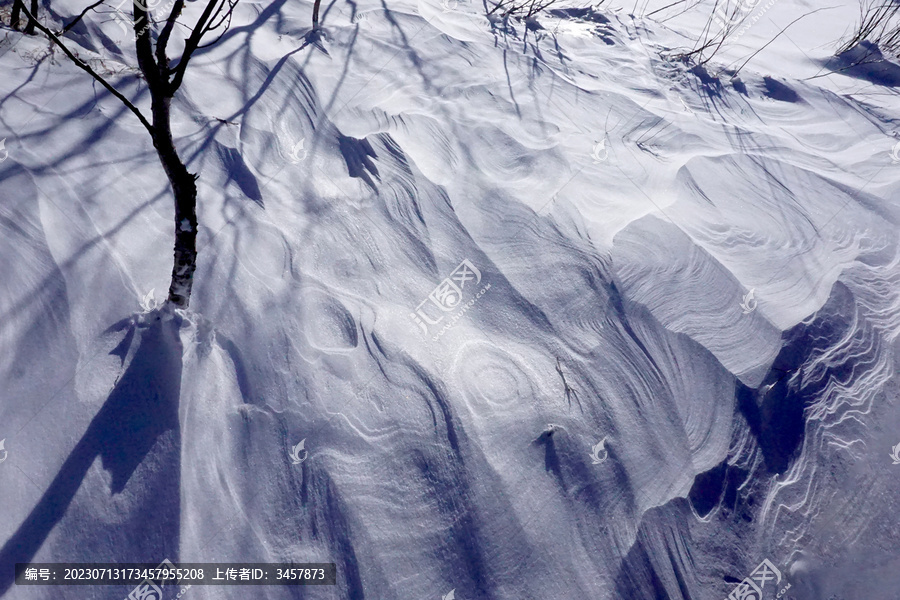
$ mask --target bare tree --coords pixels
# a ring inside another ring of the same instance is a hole
[[[11,14],[10,25],[14,30],[19,28],[21,12],[25,9],[24,0],[14,0]],[[29,18],[28,22],[24,30],[24,33],[33,36],[36,22],[34,18]],[[38,10],[38,0],[30,0],[31,9],[30,13],[36,17]],[[25,13],[29,13],[26,9]]]
[[[190,173],[178,153],[174,143],[171,127],[171,101],[183,82],[190,60],[198,49],[214,44],[228,28],[234,8],[239,0],[205,0],[199,4],[204,8],[192,27],[187,27],[184,39],[184,48],[174,65],[167,55],[167,49],[175,27],[185,27],[179,20],[186,0],[175,0],[165,21],[154,21],[150,9],[139,0],[133,0],[135,44],[138,67],[146,83],[150,98],[150,119],[111,84],[71,51],[56,34],[36,20],[34,15],[22,6],[22,10],[36,27],[58,46],[74,64],[89,74],[128,108],[149,132],[155,149],[174,194],[175,225],[174,262],[167,301],[179,307],[188,307],[197,257],[196,241],[198,224],[196,211],[197,197],[196,174]],[[154,43],[152,33],[153,25],[162,25]],[[217,39],[204,44],[204,38],[211,34],[217,35]]]

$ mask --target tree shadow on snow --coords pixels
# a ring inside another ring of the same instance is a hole
[[[58,523],[63,519],[96,458],[101,457],[103,468],[111,475],[110,496],[124,492],[137,468],[146,460],[147,467],[127,492],[137,500],[136,507],[128,512],[128,521],[110,526],[109,532],[90,532],[91,538],[105,533],[104,546],[113,550],[116,559],[134,562],[158,562],[167,557],[177,560],[180,505],[180,434],[178,416],[182,362],[182,349],[178,333],[180,317],[169,318],[157,310],[142,319],[148,322],[140,325],[133,317],[117,323],[108,331],[127,330],[122,344],[113,352],[123,358],[130,352],[132,360],[82,437],[25,521],[0,550],[0,596],[6,593],[14,581],[14,564],[32,561]],[[139,338],[133,351],[125,347],[135,338]]]

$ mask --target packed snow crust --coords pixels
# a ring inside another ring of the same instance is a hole
[[[900,164],[890,154],[899,138],[900,101],[894,89],[825,68],[858,9],[848,0],[799,20],[745,65],[734,81],[730,73],[792,21],[818,8],[804,0],[780,0],[702,69],[672,58],[704,29],[709,9],[641,17],[666,4],[558,5],[531,24],[491,22],[474,2],[353,0],[322,5],[324,37],[309,37],[312,2],[240,2],[229,33],[197,56],[173,105],[178,148],[199,181],[200,257],[189,311],[160,306],[172,267],[172,196],[148,136],[132,114],[43,40],[4,29],[0,47],[0,135],[9,154],[0,167],[0,428],[9,457],[0,466],[0,595],[13,599],[123,599],[130,587],[16,587],[9,566],[19,562],[336,562],[339,584],[332,587],[192,587],[184,598],[437,599],[502,599],[723,598],[765,558],[778,567],[797,600],[894,599],[900,584],[900,480],[888,452],[900,439],[897,368],[900,325]],[[146,110],[149,101],[134,69],[133,49],[114,20],[96,19],[74,29],[66,41]],[[461,289],[461,317],[435,307],[428,294],[466,262],[478,271]],[[53,15],[75,15],[82,4],[56,0]],[[294,465],[289,452],[302,439],[309,456]],[[605,456],[591,451],[605,437]]]

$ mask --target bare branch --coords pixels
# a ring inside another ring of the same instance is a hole
[[[140,0],[133,0],[133,7],[136,54],[139,68],[144,75],[154,101],[158,97],[168,95],[167,82],[154,58],[149,17],[149,13]],[[142,25],[143,21],[147,24]]]
[[[688,0],[675,0],[675,1],[667,5],[653,11],[643,16],[644,18],[648,18],[659,12],[661,12],[676,5],[681,4]]]
[[[852,49],[863,41],[868,40],[878,47],[882,52],[896,56],[900,55],[900,4],[882,0],[866,0],[860,2],[860,22],[852,36],[837,49],[837,54],[842,54]]]
[[[319,12],[321,0],[314,0],[313,13],[312,18],[313,28],[314,30],[318,29],[319,23]]]
[[[152,126],[147,120],[136,106],[102,77],[67,48],[53,32],[37,21],[37,19],[22,5],[22,10],[28,18],[32,20],[36,27],[57,45],[74,63],[77,66],[88,73],[126,106],[130,110],[131,110],[152,136],[154,131]]]
[[[98,0],[98,1],[84,9],[74,20],[67,25],[61,30],[60,35],[65,34],[81,21],[87,13],[105,2],[105,0]]]
[[[558,1],[559,0],[496,0],[492,7],[487,10],[486,15],[499,14],[505,19],[511,17],[525,20],[530,19]]]
[[[37,17],[39,9],[38,0],[31,0],[31,12],[24,9],[24,0],[22,3],[22,8],[30,17],[23,31],[26,35],[33,35],[35,27],[37,23]]]
[[[828,9],[827,7],[823,7],[802,15],[793,20],[782,29],[768,42],[751,55],[735,72],[732,77],[736,77],[741,70],[747,65],[752,58],[772,43],[791,26],[798,21],[819,11]]]
[[[10,22],[10,26],[15,30],[19,30],[21,8],[22,8],[24,0],[13,0],[13,5],[11,13]]]
[[[157,63],[165,72],[168,68],[168,60],[166,53],[168,42],[175,25],[177,19],[181,14],[184,4],[184,0],[176,0],[176,1],[156,42],[156,51]]]
[[[179,88],[183,80],[187,66],[193,54],[198,47],[203,36],[209,31],[208,26],[219,14],[227,3],[229,12],[233,11],[234,3],[223,0],[208,0],[207,5],[188,39],[186,40],[184,50],[178,63],[172,70],[174,76],[170,85],[172,93]]]
[[[207,28],[207,32],[212,32],[224,25],[223,31],[219,34],[217,38],[205,44],[199,45],[197,49],[202,49],[216,44],[224,35],[230,27],[233,13],[233,9],[236,3],[236,0],[233,3],[229,0],[230,9],[226,11],[218,23]]]
[[[207,28],[207,32],[211,32],[216,30],[224,24],[230,24],[233,12],[234,6],[236,4],[236,0],[233,3],[232,0],[227,0],[230,9],[219,14],[218,12],[215,16],[220,16],[219,21],[214,24],[210,24]]]

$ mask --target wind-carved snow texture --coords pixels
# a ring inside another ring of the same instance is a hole
[[[898,469],[887,454],[899,442],[897,340],[900,329],[899,166],[890,161],[899,104],[886,88],[862,87],[855,73],[811,79],[828,57],[817,20],[806,22],[742,70],[740,81],[661,59],[658,51],[684,43],[680,32],[621,11],[560,10],[540,16],[537,30],[492,28],[473,3],[334,3],[322,11],[326,38],[309,42],[310,3],[239,4],[230,34],[200,54],[173,105],[177,143],[199,183],[200,255],[190,312],[155,307],[171,268],[171,198],[151,144],[134,117],[66,61],[43,59],[46,43],[8,31],[0,47],[2,132],[10,156],[0,165],[0,435],[9,457],[0,464],[0,595],[13,599],[124,598],[130,587],[15,587],[13,562],[336,562],[339,585],[300,587],[192,587],[190,598],[436,599],[591,598],[723,598],[764,559],[772,561],[796,600],[895,598],[900,569]],[[123,66],[134,58],[112,22],[73,29],[80,56],[98,59],[129,95],[139,88]],[[460,307],[446,313],[427,298],[465,260],[479,272],[463,286]],[[805,4],[782,0],[770,13],[783,27]],[[60,0],[53,11],[76,15],[82,7]],[[854,19],[856,5],[847,1],[841,14]]]

